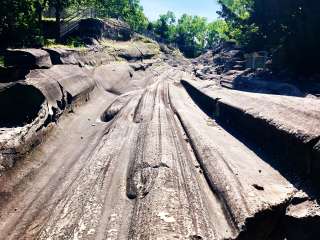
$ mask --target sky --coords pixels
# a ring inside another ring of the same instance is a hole
[[[219,9],[219,5],[216,0],[140,0],[142,6],[143,6],[145,14],[151,21],[158,19],[159,15],[168,12],[166,11],[171,11],[175,13],[176,17],[180,17],[184,13],[191,15],[196,15],[206,17],[210,21],[214,20],[218,17],[216,13]]]

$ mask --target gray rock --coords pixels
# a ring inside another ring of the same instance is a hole
[[[320,234],[320,230],[319,226],[320,222],[320,209],[318,203],[314,200],[306,199],[308,200],[303,199],[299,201],[294,201],[289,205],[287,209],[284,224],[285,232],[285,236],[287,239],[298,240],[302,240],[317,239]]]
[[[6,51],[5,58],[5,62],[7,66],[11,66],[15,67],[32,69],[43,68],[49,68],[53,65],[52,64],[49,53],[41,49],[10,49]]]
[[[318,154],[318,146],[314,150],[314,158],[311,153],[313,146],[311,143],[318,140],[320,136],[319,121],[320,117],[319,100],[276,95],[261,94],[221,89],[206,88],[205,84],[193,82],[192,83],[183,81],[184,86],[192,97],[208,115],[215,117],[221,124],[244,137],[268,154],[284,166],[290,166],[290,169],[303,176],[310,176],[314,183],[320,183],[318,161],[316,161]]]
[[[76,52],[73,50],[64,49],[58,48],[44,48],[44,50],[48,52],[50,54],[51,60],[54,65],[61,64],[78,64],[78,62],[75,56]]]
[[[129,25],[125,23],[120,20],[114,19],[109,19],[103,20],[92,18],[87,18],[89,19],[84,19],[80,21],[79,25],[79,29],[80,35],[84,38],[90,38],[97,39],[106,38],[116,40],[127,40],[131,39],[132,35],[132,32]]]

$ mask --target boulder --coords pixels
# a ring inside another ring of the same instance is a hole
[[[75,57],[75,51],[71,49],[53,48],[43,48],[44,50],[48,52],[51,58],[52,64],[56,65],[59,64],[78,64],[78,62]]]
[[[158,49],[157,49],[150,44],[149,45],[145,44],[131,44],[131,45],[125,48],[120,49],[118,55],[119,57],[123,58],[128,61],[134,61],[146,59],[150,59],[154,57],[157,53]]]
[[[84,38],[88,38],[97,39],[106,38],[116,40],[123,40],[125,41],[131,39],[132,35],[132,32],[129,25],[119,20],[113,19],[102,20],[94,18],[87,18],[89,19],[84,19],[79,22],[79,28],[80,36]]]
[[[203,83],[186,81],[181,82],[199,107],[210,116],[215,118],[217,122],[225,128],[241,136],[250,145],[255,148],[260,149],[275,163],[282,166],[286,166],[290,170],[303,176],[309,176],[316,184],[320,184],[319,171],[319,144],[314,147],[315,142],[319,141],[320,135],[319,123],[320,115],[319,105],[320,101],[316,99],[302,98],[288,96],[261,94],[222,89],[218,88],[208,88]]]
[[[302,240],[317,239],[320,234],[319,221],[320,223],[320,209],[318,203],[314,200],[309,199],[303,200],[305,199],[298,199],[296,202],[294,198],[293,200],[286,210],[284,225],[285,235],[286,239],[298,240]]]
[[[94,18],[87,18],[89,19],[84,19],[80,20],[79,24],[79,28],[80,36],[83,37],[87,37],[99,39],[102,38],[105,30],[105,24],[102,20]]]
[[[6,51],[5,58],[5,62],[7,66],[15,67],[20,68],[34,69],[43,68],[49,68],[53,65],[52,64],[50,56],[48,52],[41,49],[10,49]]]
[[[133,35],[133,33],[129,25],[126,23],[120,20],[114,19],[108,19],[104,21],[105,25],[105,30],[103,36],[103,37],[111,39],[118,40],[126,41],[131,39]]]

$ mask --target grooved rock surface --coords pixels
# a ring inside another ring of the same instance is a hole
[[[319,235],[319,206],[312,180],[309,186],[296,175],[290,176],[283,171],[283,163],[290,163],[291,168],[299,164],[304,172],[316,175],[319,137],[319,102],[311,99],[275,96],[240,92],[222,89],[215,84],[202,82],[193,75],[190,62],[177,53],[165,51],[156,55],[161,58],[141,61],[140,57],[148,58],[149,50],[156,53],[158,49],[152,49],[150,43],[144,45],[126,43],[120,42],[105,46],[108,55],[116,56],[121,51],[128,52],[128,61],[96,64],[75,64],[62,52],[53,53],[60,57],[50,69],[34,69],[21,81],[0,85],[0,217],[0,240],[14,239],[75,239],[79,240],[108,239],[193,239],[220,240],[231,239],[244,240],[317,239]],[[87,60],[99,58],[103,51],[96,54],[83,55]]]
[[[184,85],[193,98],[209,116],[213,116],[221,124],[229,129],[234,130],[242,136],[248,139],[256,145],[272,153],[274,159],[279,159],[280,164],[284,164],[304,175],[311,175],[315,182],[320,183],[318,174],[319,168],[319,157],[316,151],[316,144],[320,136],[320,101],[316,99],[302,98],[285,96],[250,93],[209,87],[201,83],[183,81]]]

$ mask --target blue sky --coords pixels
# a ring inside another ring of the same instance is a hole
[[[146,16],[152,21],[157,19],[159,15],[165,13],[170,10],[170,11],[174,12],[177,17],[179,17],[184,13],[192,15],[197,15],[205,17],[210,21],[211,21],[217,18],[216,10],[219,10],[219,5],[216,0],[140,0],[145,12]]]

